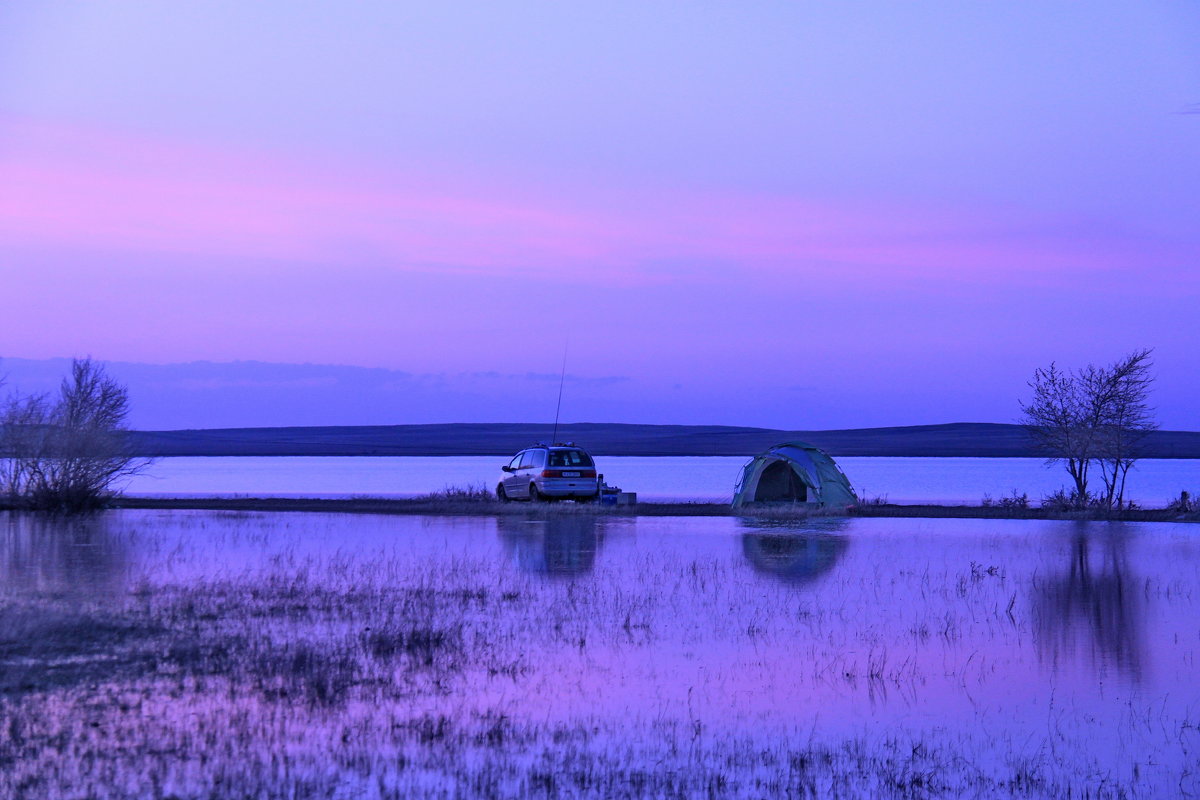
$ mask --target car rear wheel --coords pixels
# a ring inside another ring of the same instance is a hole
[[[503,484],[498,484],[496,490],[496,496],[500,502],[509,502],[510,500],[504,488]]]
[[[535,484],[531,483],[529,486],[529,500],[535,503],[544,499],[540,492],[538,490]]]

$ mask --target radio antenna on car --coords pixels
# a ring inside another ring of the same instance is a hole
[[[558,442],[557,431],[559,423],[559,418],[561,407],[561,403],[565,378],[565,370],[567,359],[567,353],[569,338],[564,343],[564,351],[560,378],[560,382],[553,435],[551,439],[552,442]]]

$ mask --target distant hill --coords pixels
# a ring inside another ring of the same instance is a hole
[[[559,426],[559,441],[574,441],[597,455],[624,456],[750,456],[773,444],[791,440],[808,441],[836,456],[899,456],[1036,457],[1025,430],[1012,424],[972,423],[818,431],[789,431],[746,427],[577,423]],[[415,425],[243,428],[129,432],[129,439],[136,454],[144,456],[388,456],[507,455],[538,441],[549,441],[550,428],[544,424],[456,423]],[[1145,458],[1200,458],[1200,432],[1156,431],[1145,440]]]

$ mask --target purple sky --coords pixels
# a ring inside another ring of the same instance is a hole
[[[365,395],[351,407],[301,390],[309,378],[264,367],[259,383],[282,391],[293,385],[303,413],[280,412],[279,422],[538,421],[551,414],[563,349],[569,337],[567,420],[767,425],[792,429],[1012,419],[1035,366],[1110,361],[1139,346],[1156,348],[1158,417],[1166,428],[1200,429],[1200,323],[1200,7],[1192,2],[888,3],[321,4],[214,2],[68,4],[17,1],[0,7],[0,357],[19,361],[87,354],[113,362],[172,364],[197,361],[337,365],[385,369],[444,391]],[[154,427],[271,423],[247,392],[139,411]],[[248,387],[244,364],[219,378]]]

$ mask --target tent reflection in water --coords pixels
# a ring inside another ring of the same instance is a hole
[[[814,581],[832,570],[836,565],[847,547],[847,537],[817,532],[799,532],[795,533],[743,533],[743,553],[757,571],[792,583],[803,584]]]
[[[760,504],[802,504],[815,507],[842,507],[855,504],[857,499],[848,480],[831,457],[818,448],[804,442],[789,442],[772,446],[745,465],[736,486],[732,506],[736,508]]]

